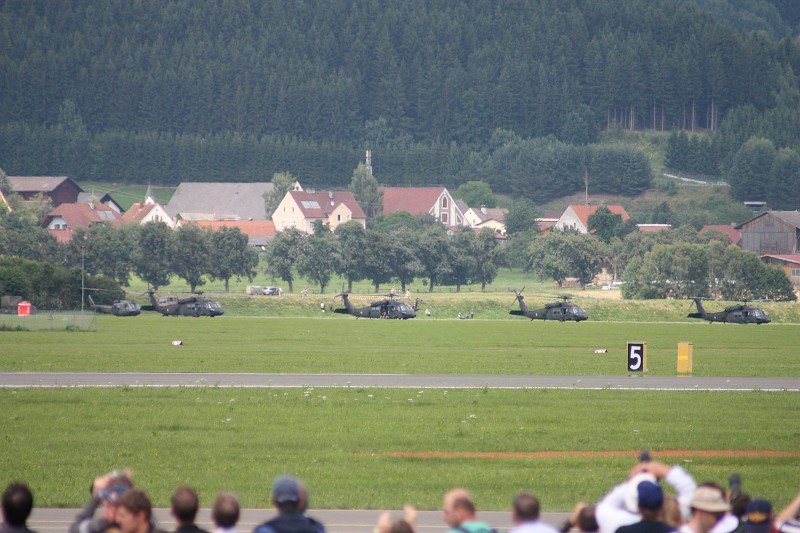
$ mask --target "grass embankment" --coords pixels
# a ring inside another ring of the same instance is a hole
[[[543,500],[545,511],[568,510],[577,500],[596,501],[610,486],[624,478],[639,449],[662,450],[797,450],[796,393],[641,393],[603,391],[323,389],[125,389],[0,390],[4,422],[0,431],[4,444],[0,480],[23,479],[30,483],[41,506],[77,506],[84,501],[89,480],[97,473],[129,465],[135,470],[137,484],[148,491],[158,506],[166,506],[174,487],[185,482],[197,488],[204,504],[211,501],[218,490],[235,490],[246,507],[266,507],[270,479],[287,471],[309,482],[313,506],[340,508],[397,508],[408,502],[425,509],[438,509],[443,492],[456,485],[473,490],[481,509],[507,509],[515,492],[532,489]],[[800,457],[744,458],[721,456],[700,458],[689,454],[668,457],[664,461],[683,465],[698,479],[724,481],[731,472],[741,472],[746,492],[771,499],[779,508],[795,495]],[[612,451],[631,450],[627,457],[477,458],[409,458],[385,456],[386,452],[479,452]]]

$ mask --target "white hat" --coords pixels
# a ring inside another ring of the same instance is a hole
[[[628,480],[626,488],[624,504],[625,504],[625,509],[634,514],[639,514],[638,499],[638,486],[641,482],[646,481],[657,483],[657,479],[656,476],[649,472],[644,471],[638,473]]]

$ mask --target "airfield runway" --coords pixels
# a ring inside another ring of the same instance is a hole
[[[781,391],[800,392],[800,378],[731,377],[693,377],[622,375],[617,376],[485,375],[367,374],[286,374],[236,373],[168,373],[18,372],[2,372],[0,376],[0,387],[9,388],[114,387],[213,387],[228,388],[239,387],[262,388],[348,387],[365,388],[442,388],[446,389],[473,388],[603,390],[715,391]]]

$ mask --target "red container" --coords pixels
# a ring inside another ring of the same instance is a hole
[[[31,303],[28,301],[21,301],[18,305],[18,316],[30,316],[31,312]]]

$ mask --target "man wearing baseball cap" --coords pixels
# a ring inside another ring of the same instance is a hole
[[[253,533],[325,533],[325,528],[321,523],[309,517],[305,516],[304,512],[307,506],[307,492],[300,482],[291,476],[283,475],[274,480],[272,488],[272,503],[277,508],[278,516],[265,522],[255,528]]]
[[[715,484],[707,483],[699,485],[690,503],[691,513],[691,519],[679,529],[679,533],[708,533],[723,517],[730,510],[730,506],[726,499],[724,490]]]
[[[664,500],[664,495],[660,485],[654,482],[645,480],[640,482],[637,487],[638,507],[642,519],[639,522],[618,528],[616,533],[668,533],[675,530],[660,519],[661,512]]]
[[[770,533],[772,527],[773,515],[772,506],[769,501],[762,499],[755,499],[748,503],[745,513],[744,529],[744,533]]]
[[[656,461],[651,461],[648,456],[648,461],[641,461],[632,468],[627,481],[616,486],[598,503],[595,509],[595,513],[600,533],[615,533],[619,527],[636,523],[642,520],[638,506],[638,487],[641,482],[646,481],[654,483],[664,480],[675,492],[684,519],[689,517],[689,502],[693,497],[697,485],[691,475],[679,465],[670,466]]]

